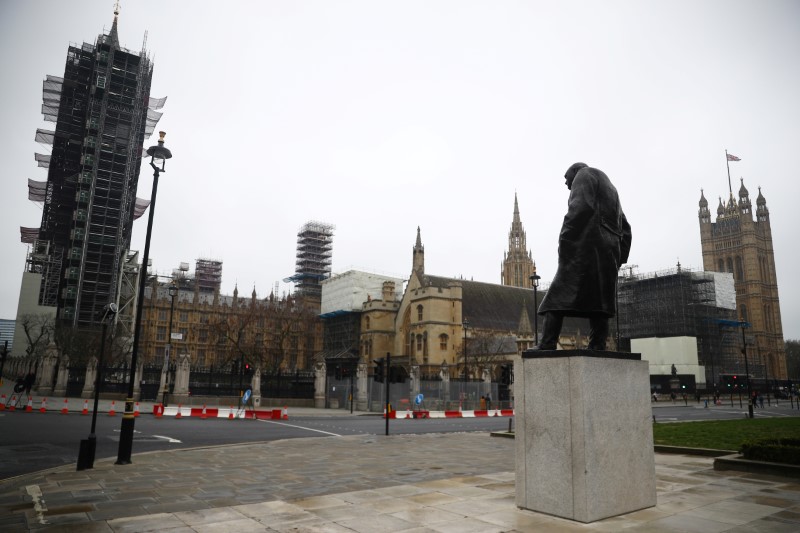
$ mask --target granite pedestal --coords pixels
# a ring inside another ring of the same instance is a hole
[[[649,383],[649,364],[638,354],[582,350],[543,351],[527,350],[515,364],[516,472],[516,503],[518,507],[587,523],[657,505]]]

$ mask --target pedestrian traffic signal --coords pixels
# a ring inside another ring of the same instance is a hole
[[[384,377],[385,373],[384,368],[384,359],[377,359],[373,362],[375,362],[374,374],[373,375],[376,382],[384,383]]]
[[[250,375],[252,372],[252,368],[250,364],[248,363],[246,363],[244,367],[245,375]]]

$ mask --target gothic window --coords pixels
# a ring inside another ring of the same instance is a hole
[[[447,350],[448,340],[449,340],[447,334],[440,334],[439,337],[440,349],[441,351],[445,351]]]
[[[368,316],[366,317],[365,318],[365,329],[368,330],[370,329],[370,317]]]
[[[188,320],[188,312],[186,311],[181,311],[179,314],[179,320],[183,322],[187,322]]]
[[[202,330],[199,330],[198,341],[204,343],[208,341],[208,330],[204,329],[200,329]]]
[[[726,261],[727,267],[727,272],[732,273],[734,272],[733,266],[733,262],[731,258],[727,258],[727,263]]]
[[[725,272],[723,260],[721,259],[719,259],[718,264],[718,272]]]
[[[167,313],[165,309],[160,309],[158,312],[158,320],[166,320],[167,316],[166,317]]]
[[[166,340],[166,327],[162,326],[158,326],[156,330],[156,340],[158,341],[162,341]]]
[[[748,319],[747,306],[743,303],[740,308],[741,320],[746,322]]]
[[[423,351],[423,336],[418,334],[416,337],[416,352],[419,353]]]
[[[742,260],[741,256],[737,256],[736,259],[736,278],[742,281],[744,281],[743,267]]]
[[[423,319],[423,306],[418,304],[417,309],[418,321],[422,321]]]
[[[428,337],[427,332],[423,332],[423,358],[426,364],[427,364],[428,352]]]

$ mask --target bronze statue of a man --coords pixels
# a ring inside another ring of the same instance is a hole
[[[605,350],[608,333],[608,319],[616,313],[615,301],[618,268],[627,261],[632,240],[631,229],[621,207],[617,191],[604,172],[581,163],[575,163],[566,171],[565,178],[569,190],[568,211],[564,219],[559,237],[558,262],[557,272],[538,310],[544,317],[542,338],[536,349],[554,351],[560,334],[564,316],[587,317],[590,323],[589,350]]]

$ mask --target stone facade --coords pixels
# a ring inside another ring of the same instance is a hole
[[[737,203],[732,192],[727,202],[719,201],[716,220],[712,222],[708,202],[701,191],[699,219],[704,269],[708,271],[727,272],[734,274],[737,310],[740,319],[749,323],[751,327],[747,329],[748,341],[748,352],[752,357],[763,358],[766,363],[770,379],[787,379],[785,348],[782,330],[776,271],[769,213],[760,186],[754,219],[749,193],[742,181],[738,193],[739,198]]]
[[[142,333],[140,341],[139,357],[148,364],[162,364],[169,339],[170,315],[172,316],[172,333],[180,334],[180,338],[172,339],[170,359],[173,364],[179,356],[187,354],[192,366],[224,366],[240,360],[241,346],[246,348],[245,362],[266,371],[273,366],[286,370],[310,369],[313,354],[322,349],[322,323],[317,317],[319,308],[306,308],[305,303],[289,297],[277,298],[273,295],[265,299],[259,299],[254,288],[250,298],[239,298],[238,289],[234,290],[233,296],[220,295],[218,291],[211,293],[193,289],[180,288],[175,298],[173,307],[167,284],[153,282],[146,290],[142,320]]]

